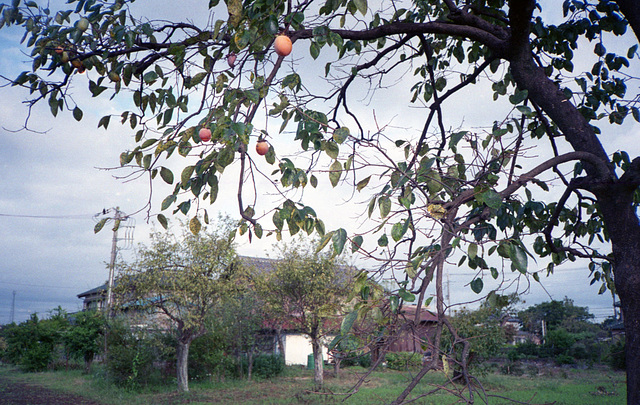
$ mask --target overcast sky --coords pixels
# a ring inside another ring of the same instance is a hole
[[[112,233],[109,226],[96,235],[93,231],[95,215],[105,209],[117,207],[128,214],[140,211],[151,197],[148,182],[144,179],[125,181],[116,177],[127,173],[105,169],[119,166],[119,153],[133,147],[132,134],[123,127],[112,124],[107,131],[97,128],[98,120],[104,115],[118,112],[125,101],[110,102],[107,97],[88,99],[87,92],[79,83],[73,95],[84,109],[84,119],[78,124],[68,112],[52,118],[47,105],[37,105],[31,113],[30,127],[37,132],[21,130],[27,115],[27,108],[22,102],[29,95],[17,88],[0,88],[0,325],[10,321],[15,292],[14,322],[22,322],[35,312],[43,315],[59,305],[71,312],[82,308],[77,294],[104,283],[108,275],[107,264],[110,258]],[[597,295],[598,285],[589,286],[588,272],[583,264],[571,264],[559,268],[552,278],[542,280],[546,290],[536,283],[532,284],[529,295],[522,296],[527,306],[548,300],[569,297],[578,305],[587,306],[600,320],[613,313],[611,295]],[[329,195],[316,195],[314,206],[327,224],[328,229],[344,226],[355,232],[366,198],[345,203],[349,190]],[[0,33],[0,74],[11,77],[26,69],[29,63],[17,45],[21,32],[3,29]],[[640,155],[637,126],[625,125],[607,137],[607,150],[611,152],[624,148],[633,156]],[[459,100],[457,124],[468,123],[490,113],[490,93],[476,93],[472,108],[466,100]],[[406,126],[411,126],[411,118],[397,118],[399,113],[388,99],[374,99],[357,107],[368,117],[375,108],[381,121]],[[465,302],[474,298],[467,284],[473,276],[472,271],[459,270],[450,272],[448,288],[453,301]],[[135,243],[147,241],[152,224],[146,221],[146,210],[133,216]],[[263,256],[275,240],[258,241],[251,244],[241,239],[240,254]],[[210,211],[210,215],[219,210],[233,214],[238,210],[232,193],[219,198],[219,204]],[[153,0],[153,13],[175,17],[175,2]],[[158,183],[152,197],[152,212],[157,213],[162,200],[170,190]],[[180,9],[192,11],[208,2],[200,1]],[[207,17],[204,9],[189,15],[190,19]],[[131,258],[132,250],[124,250],[120,253],[125,260]],[[524,290],[527,281],[520,279],[519,292]],[[149,2],[136,2],[136,7],[147,7]],[[414,131],[421,129],[419,116]],[[307,53],[306,44],[301,51]]]

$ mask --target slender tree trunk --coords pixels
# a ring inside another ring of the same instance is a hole
[[[311,340],[313,352],[314,362],[314,382],[315,388],[318,392],[323,389],[323,367],[322,348],[318,338],[313,337]]]
[[[252,371],[254,355],[255,347],[255,343],[253,344],[248,354],[248,371],[247,369],[248,378],[247,376],[248,381],[252,381]]]
[[[277,344],[279,348],[279,352],[282,357],[282,358],[286,365],[285,350],[285,348],[282,333],[282,328],[280,325],[276,330],[276,334]]]
[[[185,392],[189,392],[188,381],[188,356],[190,344],[190,341],[184,342],[179,338],[177,348],[177,375],[178,391]]]

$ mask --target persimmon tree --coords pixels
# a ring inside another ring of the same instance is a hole
[[[347,265],[341,259],[325,252],[315,252],[315,245],[300,239],[292,243],[278,245],[278,258],[273,263],[273,270],[265,271],[256,278],[256,287],[259,295],[264,302],[270,317],[277,319],[308,337],[311,343],[314,365],[314,383],[316,391],[323,389],[323,357],[322,346],[327,344],[330,337],[340,326],[348,304],[347,299],[353,289],[356,277],[356,269]]]
[[[628,151],[611,149],[610,142],[622,124],[633,127],[639,119],[636,69],[640,14],[633,0],[565,1],[504,0],[432,1],[300,0],[208,1],[211,18],[205,22],[148,20],[136,15],[133,1],[69,0],[68,9],[50,10],[33,1],[3,4],[1,26],[21,26],[32,66],[10,82],[29,91],[28,109],[39,102],[48,104],[54,116],[68,109],[78,121],[83,118],[83,106],[75,103],[73,82],[84,82],[93,97],[130,97],[133,105],[118,117],[104,116],[97,126],[108,127],[117,119],[130,127],[137,146],[119,156],[123,167],[174,187],[159,208],[190,216],[193,230],[199,229],[198,212],[207,220],[206,205],[216,203],[222,176],[237,175],[236,197],[242,233],[260,238],[267,234],[319,232],[323,244],[340,254],[346,247],[379,261],[379,270],[398,277],[397,297],[422,302],[433,293],[442,328],[448,328],[466,354],[468,341],[458,336],[446,317],[442,281],[447,261],[478,271],[469,288],[493,301],[501,299],[501,288],[485,288],[489,280],[515,276],[537,280],[565,261],[583,260],[586,276],[619,295],[625,319],[629,403],[640,404],[640,225],[638,219],[640,160],[630,143]],[[298,191],[309,188],[338,189],[349,186],[369,201],[364,215],[371,227],[329,229]],[[374,96],[386,101],[381,108],[401,111],[402,123],[378,122],[374,105],[367,104]],[[290,134],[302,155],[283,156],[273,134]],[[276,34],[288,34],[294,49],[290,56],[277,56],[271,47]],[[468,111],[494,103],[475,123],[461,119],[460,99]],[[403,402],[423,376],[437,364],[427,364],[396,401]],[[259,161],[251,143],[266,137],[272,145]],[[274,204],[261,187],[269,183],[283,199]],[[203,143],[198,134],[204,126],[212,132],[211,140]],[[482,391],[471,388],[462,394],[469,402]],[[174,160],[182,167],[178,176],[169,168]],[[539,257],[542,268],[530,266],[530,257]],[[274,167],[271,174],[264,172],[264,159]],[[157,220],[166,225],[166,215],[159,213]]]
[[[206,332],[207,320],[213,313],[214,308],[226,297],[237,292],[242,272],[237,260],[231,230],[232,222],[220,220],[215,231],[203,230],[196,235],[185,230],[182,239],[169,232],[156,232],[151,235],[151,246],[141,246],[136,252],[137,259],[131,263],[120,266],[114,290],[121,312],[153,327],[175,332],[177,340],[176,357],[177,382],[179,391],[188,391],[188,355],[191,342]]]

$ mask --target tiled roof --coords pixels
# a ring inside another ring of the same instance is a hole
[[[99,293],[105,293],[107,289],[107,285],[106,283],[102,285],[89,290],[77,295],[78,298],[82,298],[91,295]]]

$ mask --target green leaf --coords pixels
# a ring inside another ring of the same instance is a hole
[[[502,204],[502,198],[500,194],[493,190],[488,190],[484,192],[477,194],[475,198],[480,203],[484,203],[489,207],[496,210],[500,208]]]
[[[310,51],[309,49],[310,54],[314,60],[318,58],[319,56],[320,50],[320,46],[315,42],[311,42],[310,47]]]
[[[351,312],[344,317],[342,321],[340,330],[342,335],[345,335],[349,333],[353,325],[354,324],[358,317],[358,311],[356,310]]]
[[[378,202],[381,218],[385,218],[389,215],[391,208],[391,201],[389,197],[388,196],[384,196],[380,198]]]
[[[261,225],[257,223],[254,226],[254,234],[260,239],[262,238],[263,234],[263,229]]]
[[[455,151],[457,143],[467,134],[467,131],[462,131],[460,132],[452,133],[449,141],[449,148],[450,148]]]
[[[478,278],[475,278],[470,284],[471,288],[474,293],[478,294],[482,291],[483,287],[483,283],[482,279]]]
[[[478,248],[477,244],[473,243],[471,243],[468,248],[468,253],[467,251],[470,260],[473,260],[477,255]]]
[[[194,217],[190,220],[189,225],[189,230],[195,235],[197,235],[200,231],[202,226],[198,218],[196,217]]]
[[[166,197],[161,204],[161,210],[165,210],[171,206],[176,200],[176,196],[174,195],[170,195]]]
[[[196,166],[186,166],[183,170],[181,174],[181,183],[183,187],[188,183],[194,171],[195,167]]]
[[[333,187],[336,187],[340,179],[341,174],[342,170],[342,166],[339,161],[335,160],[330,167],[329,178],[331,183]]]
[[[332,236],[332,240],[334,251],[337,255],[339,255],[343,252],[344,246],[347,240],[347,234],[345,229],[341,228],[334,232]]]
[[[103,228],[106,223],[108,219],[109,218],[102,218],[94,227],[94,233],[98,233]]]
[[[320,251],[326,247],[330,240],[332,240],[332,238],[334,233],[333,231],[325,234],[320,240],[315,250],[316,253],[320,252]]]
[[[352,252],[355,252],[359,250],[362,245],[363,241],[363,237],[360,235],[356,235],[352,240],[352,249],[351,247]]]
[[[378,240],[378,244],[380,247],[384,247],[388,246],[388,238],[386,234],[383,234]]]
[[[164,229],[168,229],[168,222],[166,217],[162,214],[158,214],[157,217],[158,221],[162,226]]]
[[[366,15],[368,8],[367,0],[353,0],[355,5],[357,9],[363,16]]]
[[[526,90],[516,90],[514,94],[509,97],[509,101],[513,104],[516,105],[524,101],[528,96],[528,90],[524,89]]]
[[[368,177],[358,182],[356,186],[358,192],[359,191],[360,191],[367,186],[371,178],[371,176],[368,176]]]
[[[108,115],[101,118],[98,124],[98,128],[100,128],[102,125],[106,130],[108,126],[110,121],[111,116]]]
[[[161,167],[160,170],[160,174],[162,179],[168,184],[172,184],[174,180],[174,176],[172,171],[169,169],[165,167]]]
[[[513,243],[511,246],[509,253],[509,256],[512,262],[513,267],[520,272],[524,274],[526,273],[528,264],[527,261],[527,256],[525,251],[517,244]]]
[[[339,155],[339,147],[337,143],[328,141],[330,142],[328,142],[324,143],[324,149],[326,154],[333,159],[337,159]]]
[[[83,113],[81,109],[80,108],[76,106],[73,111],[73,116],[76,121],[81,121],[83,117]]]
[[[411,302],[415,301],[415,295],[403,288],[399,290],[398,294],[401,299],[407,302]]]
[[[341,127],[336,130],[335,130],[333,134],[333,138],[338,144],[342,144],[348,137],[350,134],[350,130],[346,127]]]

